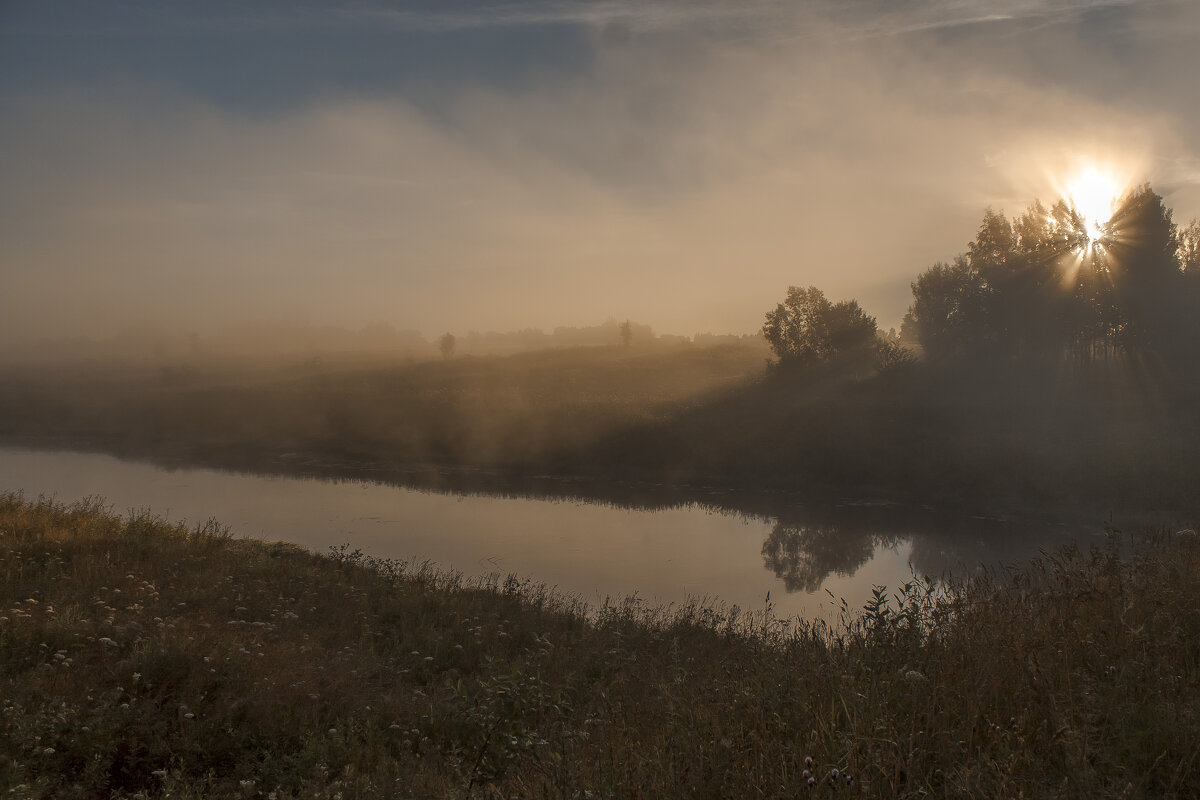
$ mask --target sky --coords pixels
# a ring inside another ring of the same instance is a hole
[[[259,1],[3,0],[0,4],[0,346],[67,336],[109,336],[145,322],[208,335],[232,326],[278,320],[357,328],[379,322],[427,334],[595,324],[626,317],[672,334],[754,332],[790,285],[817,285],[833,300],[855,297],[885,328],[900,324],[917,273],[964,250],[988,205],[1014,216],[1036,198],[1051,202],[1071,171],[1101,163],[1131,184],[1149,181],[1183,223],[1200,215],[1200,111],[1193,78],[1200,73],[1200,4],[1191,0],[581,0]]]

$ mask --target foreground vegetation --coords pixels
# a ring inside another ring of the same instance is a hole
[[[1191,797],[1200,793],[1200,545],[1193,533],[1143,537],[1124,559],[1116,547],[1088,554],[1066,551],[1025,569],[938,589],[918,581],[832,623],[776,620],[767,607],[749,614],[703,607],[649,608],[633,600],[591,609],[516,579],[475,581],[340,549],[321,557],[288,545],[231,539],[215,522],[189,530],[140,513],[117,518],[96,501],[67,507],[8,495],[0,497],[0,784],[6,796],[41,797],[927,797]]]

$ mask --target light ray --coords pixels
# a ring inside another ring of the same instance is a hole
[[[1078,232],[1084,239],[1082,250],[1102,250],[1104,240],[1109,235],[1108,224],[1116,210],[1118,200],[1128,186],[1128,180],[1112,166],[1089,160],[1081,160],[1071,174],[1064,180],[1055,182],[1056,188],[1079,217],[1080,225]]]

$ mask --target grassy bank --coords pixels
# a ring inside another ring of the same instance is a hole
[[[1141,540],[1128,561],[1111,552],[1062,554],[1018,573],[977,580],[939,593],[919,584],[832,625],[774,620],[768,608],[742,614],[695,607],[656,610],[631,601],[593,610],[515,579],[479,582],[345,552],[320,557],[289,546],[231,539],[215,523],[188,530],[142,515],[116,517],[95,503],[65,507],[4,496],[0,501],[0,785],[6,796],[341,797],[1078,797],[1192,797],[1200,792],[1200,547],[1194,535],[1156,535]]]

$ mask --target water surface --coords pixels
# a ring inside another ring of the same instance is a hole
[[[896,588],[917,573],[934,575],[1023,560],[1043,546],[1053,546],[1081,532],[1052,525],[952,517],[890,507],[836,506],[820,510],[787,505],[771,516],[747,515],[693,503],[665,509],[637,509],[580,501],[434,493],[374,483],[232,473],[202,468],[168,468],[95,454],[0,448],[0,490],[17,490],[32,498],[43,494],[68,503],[98,494],[119,512],[147,509],[170,519],[195,524],[214,518],[231,528],[235,535],[292,542],[319,551],[344,543],[375,556],[425,562],[471,575],[514,574],[597,603],[634,594],[652,603],[681,603],[697,597],[749,609],[761,609],[768,593],[778,615],[831,616],[835,607],[830,594],[858,608],[868,599],[875,584]]]

